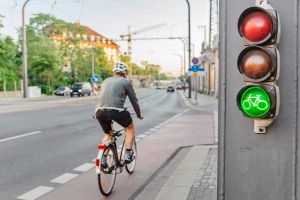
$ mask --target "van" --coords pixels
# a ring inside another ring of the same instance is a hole
[[[78,97],[87,95],[90,96],[92,92],[92,87],[90,83],[88,82],[78,82],[73,84],[70,90],[70,96],[73,97],[73,95],[78,95]]]

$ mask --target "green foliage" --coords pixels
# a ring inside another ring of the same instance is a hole
[[[28,72],[31,81],[33,77],[37,77],[36,81],[37,82],[29,82],[33,85],[47,84],[49,90],[53,89],[53,81],[58,74],[59,69],[62,63],[61,52],[57,47],[52,39],[46,38],[42,36],[36,36],[34,41],[28,44],[28,60],[30,60],[28,69],[29,73]]]
[[[17,51],[17,46],[14,42],[12,38],[8,36],[4,37],[3,38],[0,34],[0,90],[4,90],[3,85],[6,84],[6,90],[13,90],[14,88],[14,84],[15,82],[19,82],[21,71],[18,64],[19,59],[17,56],[18,52]],[[0,27],[2,27],[1,23],[0,22]]]

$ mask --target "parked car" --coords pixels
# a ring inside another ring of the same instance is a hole
[[[61,86],[56,89],[54,94],[56,95],[67,96],[70,94],[70,88],[67,86]]]
[[[167,88],[167,92],[174,92],[175,90],[173,85],[169,85]]]
[[[92,87],[90,83],[88,82],[78,82],[73,84],[70,90],[70,96],[73,97],[73,95],[78,95],[78,97],[87,95],[90,96],[92,92]]]

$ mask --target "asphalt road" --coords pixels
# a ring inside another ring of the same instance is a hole
[[[96,157],[97,151],[97,145],[103,136],[102,132],[96,120],[92,120],[95,102],[95,97],[50,97],[52,98],[26,99],[15,99],[11,101],[0,101],[0,119],[1,123],[0,140],[0,199],[6,200],[21,199],[25,199],[25,196],[36,188],[40,188],[45,185],[53,184],[54,189],[57,187],[55,183],[62,180],[61,177],[71,177],[74,175],[66,173],[77,169],[82,173],[94,166],[87,166],[84,164],[90,162]],[[178,114],[185,110],[180,98],[176,93],[168,93],[164,90],[148,89],[150,90],[137,90],[137,92],[143,115],[146,117],[143,120],[135,119],[136,134],[143,133]],[[126,107],[130,108],[129,100]]]

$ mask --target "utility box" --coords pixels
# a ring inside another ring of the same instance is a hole
[[[37,86],[29,86],[28,89],[28,97],[30,98],[34,98],[41,97],[41,88],[40,88]]]

